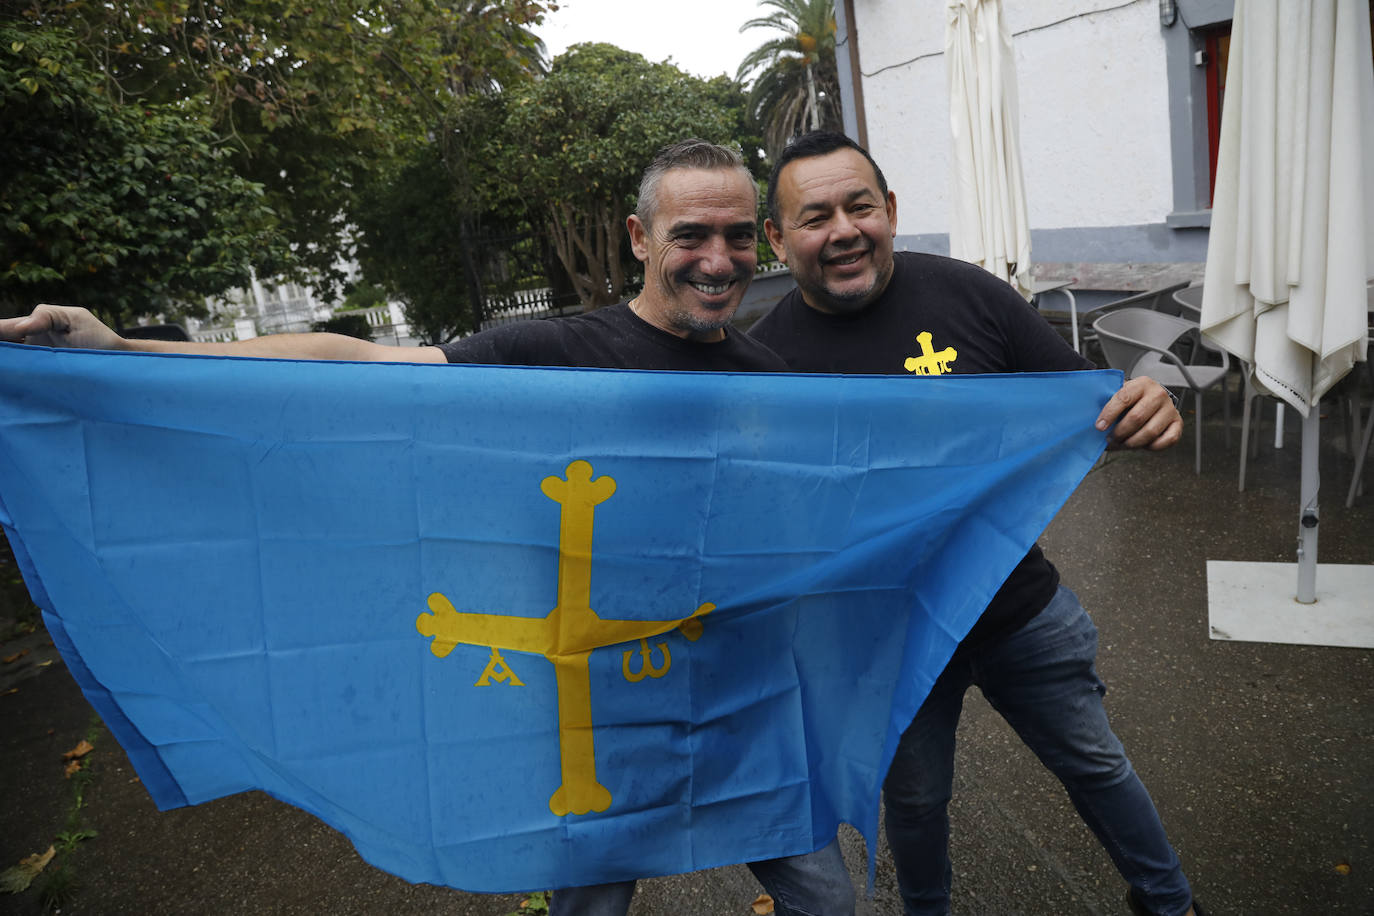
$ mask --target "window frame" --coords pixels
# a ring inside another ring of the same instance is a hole
[[[1208,54],[1208,39],[1221,33],[1228,35],[1234,12],[1234,0],[1177,0],[1178,15],[1172,25],[1163,28],[1168,79],[1173,179],[1173,212],[1166,217],[1166,224],[1175,229],[1209,228],[1216,158],[1215,149],[1219,136],[1221,99],[1209,99],[1209,60],[1215,62],[1216,54]]]

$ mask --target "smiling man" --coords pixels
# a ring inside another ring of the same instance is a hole
[[[290,358],[681,370],[782,371],[787,366],[771,351],[728,326],[754,274],[756,263],[757,190],[737,151],[698,140],[686,140],[662,149],[643,175],[637,212],[626,220],[634,252],[645,265],[645,286],[636,299],[572,317],[507,325],[435,347],[393,347],[333,334],[276,335],[227,344],[124,340],[82,308],[42,305],[27,317],[0,321],[0,340],[52,346]],[[855,912],[853,889],[836,841],[819,851],[749,864],[750,868],[773,897],[779,914],[842,916]],[[621,916],[628,910],[637,882],[631,881],[555,892],[550,913]]]
[[[633,252],[646,266],[643,294],[629,304],[636,314],[663,330],[705,342],[725,339],[725,327],[737,309],[756,268],[756,187],[745,169],[685,170],[661,168],[656,164],[645,172],[641,185],[639,210],[627,220]]]
[[[842,147],[820,156],[806,157],[798,141],[784,153],[806,161],[790,169],[776,168],[768,196],[769,216],[764,228],[777,255],[790,269],[805,305],[827,314],[848,314],[862,311],[885,291],[894,273],[893,242],[896,224],[896,197],[883,182],[874,181],[875,169],[859,151]],[[789,206],[784,214],[782,201]]]
[[[959,646],[902,738],[884,785],[886,829],[907,914],[948,914],[952,879],[947,808],[952,792],[955,736],[965,692],[973,683],[1056,776],[1129,885],[1128,902],[1135,914],[1193,914],[1192,892],[1150,797],[1109,725],[1102,702],[1105,687],[1094,672],[1098,633],[1089,616],[1036,545],[1012,572]],[[750,331],[800,372],[932,375],[1090,369],[1094,366],[1069,347],[1009,285],[975,265],[927,254],[893,253],[898,202],[869,153],[840,133],[817,132],[799,137],[779,156],[772,173],[765,230],[775,253],[791,270],[797,286]],[[1116,447],[1163,449],[1179,441],[1183,423],[1166,390],[1148,378],[1128,380],[1102,409],[1095,423]]]

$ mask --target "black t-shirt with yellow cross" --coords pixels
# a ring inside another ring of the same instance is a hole
[[[1095,366],[1077,353],[1009,285],[975,265],[935,255],[895,252],[893,276],[881,297],[857,315],[832,315],[809,308],[796,288],[754,325],[749,334],[778,354],[796,371],[855,374],[970,374],[1089,369]],[[1060,577],[1036,545],[1012,571],[964,642],[973,645],[1016,630],[1038,614],[1054,595]]]

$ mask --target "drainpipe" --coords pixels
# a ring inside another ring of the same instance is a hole
[[[843,113],[844,133],[866,149],[868,144],[858,41],[858,33],[853,0],[843,0],[835,6],[837,31],[836,38],[836,61]]]

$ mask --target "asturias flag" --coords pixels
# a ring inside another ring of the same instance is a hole
[[[1098,372],[917,379],[303,362],[65,351],[0,345],[0,516],[48,628],[85,692],[127,751],[158,805],[167,809],[259,787],[343,830],[368,862],[408,879],[479,891],[529,890],[664,874],[811,851],[848,820],[874,845],[880,784],[898,739],[960,638],[1100,453],[1106,439],[1092,424],[1121,375]]]

